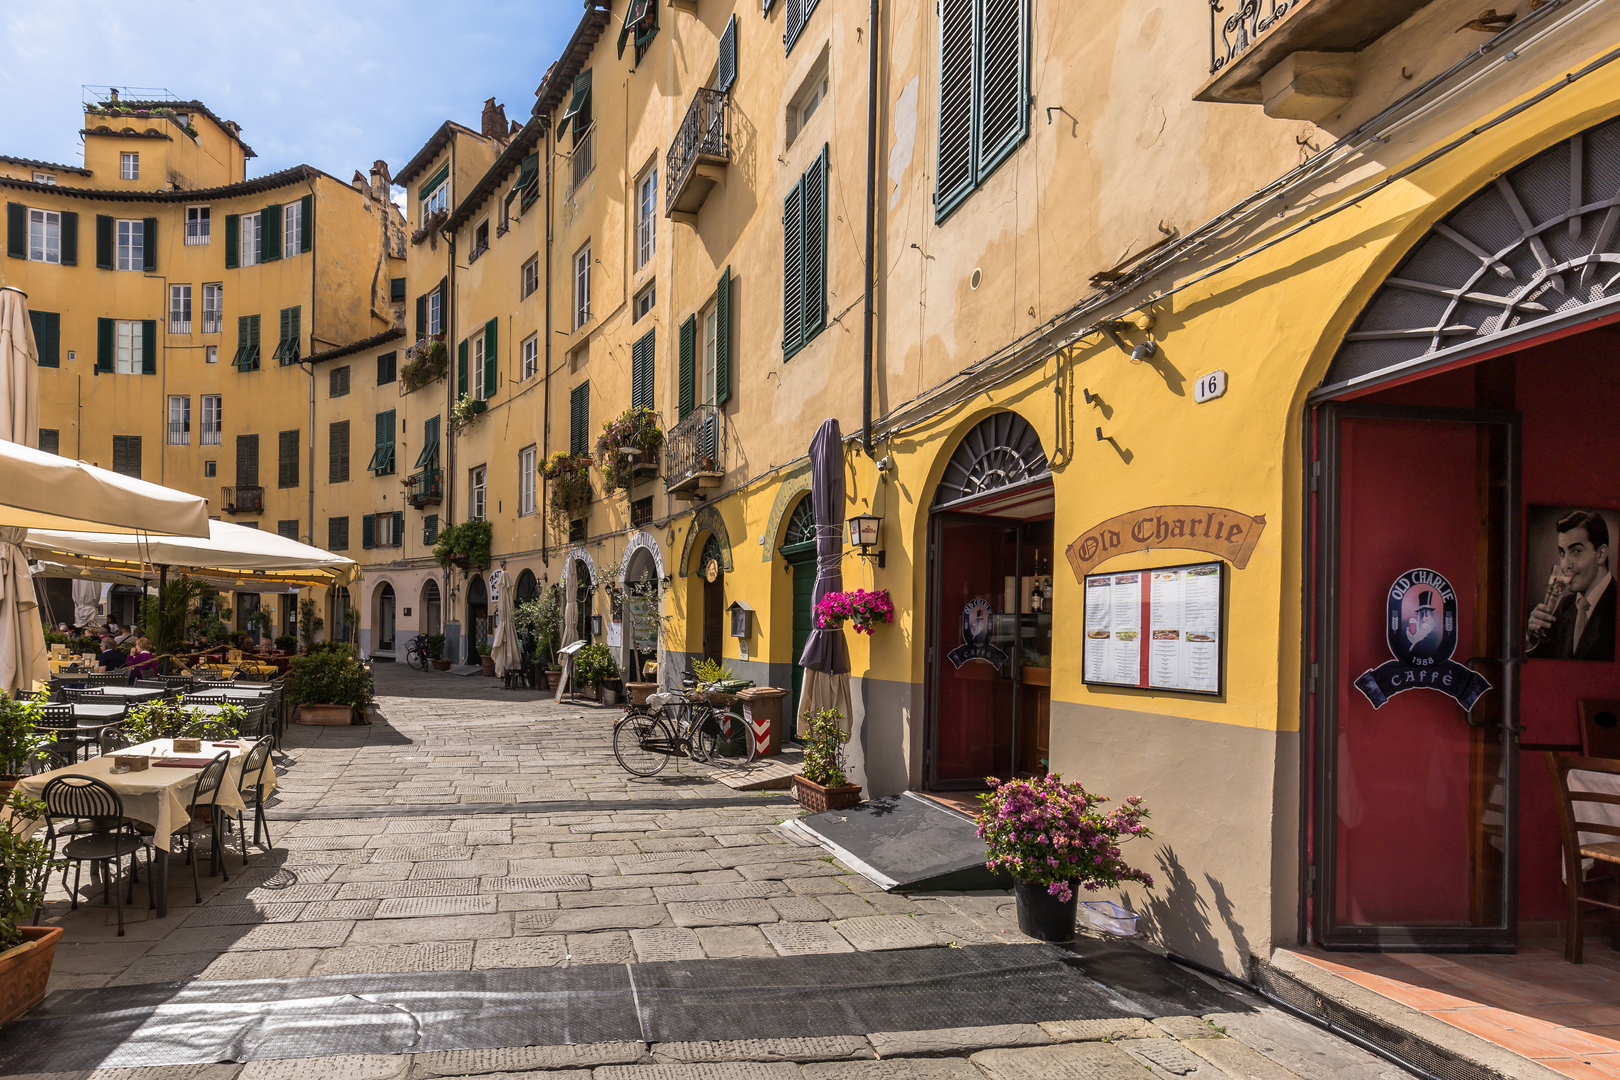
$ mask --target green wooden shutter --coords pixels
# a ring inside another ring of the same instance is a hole
[[[257,314],[250,316],[250,353],[249,362],[253,370],[258,370],[260,365],[261,349],[261,316]]]
[[[295,488],[299,486],[300,431],[294,430],[278,432],[278,488]]]
[[[240,232],[239,215],[231,214],[225,217],[225,268],[237,268],[239,264]]]
[[[655,330],[650,330],[632,346],[631,404],[633,408],[639,407],[654,408]]]
[[[290,308],[290,315],[287,340],[288,348],[287,356],[288,362],[297,362],[301,356],[301,305]]]
[[[438,454],[440,438],[440,416],[436,415],[424,422],[423,433],[423,446],[413,467],[417,469],[431,469],[436,465]]]
[[[973,163],[974,123],[978,94],[974,74],[980,31],[977,15],[982,0],[940,0],[940,26],[938,118],[938,157],[934,200],[936,220],[941,219],[971,191],[976,180]]]
[[[29,312],[34,337],[39,367],[59,367],[59,314],[37,311]]]
[[[498,372],[497,353],[497,319],[492,318],[485,324],[484,335],[485,350],[484,357],[484,398],[487,400],[493,397],[495,392]]]
[[[539,172],[539,152],[526,156],[522,159],[519,186],[521,192],[520,209],[524,211],[538,198],[539,190],[538,180]]]
[[[237,435],[236,483],[237,487],[259,487],[259,446],[257,434]]]
[[[678,363],[679,395],[679,418],[683,419],[693,411],[695,403],[696,349],[697,328],[695,316],[689,316],[681,325],[679,331]]]
[[[312,195],[305,195],[300,200],[301,212],[300,252],[307,253],[312,250],[314,226],[314,200]]]
[[[375,547],[375,515],[363,515],[362,520],[362,548],[369,549]]]
[[[733,14],[719,40],[718,51],[717,77],[716,88],[723,93],[728,91],[735,80],[737,60],[737,16]]]
[[[278,344],[273,354],[273,358],[286,364],[285,356],[290,309],[281,309],[279,316],[280,322]]]
[[[416,336],[419,340],[427,336],[428,306],[428,294],[423,294],[416,299]]]
[[[156,271],[156,264],[158,219],[154,217],[143,219],[143,268],[145,272],[152,272]]]
[[[784,39],[786,52],[790,54],[819,0],[787,0],[785,18],[785,30]]]
[[[281,259],[282,235],[281,231],[282,219],[280,204],[273,204],[261,210],[260,221],[261,246],[260,261],[265,262]]]
[[[155,320],[143,320],[141,324],[142,330],[142,374],[151,375],[156,375],[156,365],[157,337]]]
[[[804,344],[803,325],[803,215],[804,181],[803,177],[784,199],[783,212],[784,245],[783,274],[783,359],[790,359]]]
[[[60,236],[60,249],[61,265],[70,266],[77,266],[77,258],[78,213],[65,211],[61,213]]]
[[[100,269],[114,270],[114,219],[107,215],[96,215],[96,266]]]
[[[825,327],[827,310],[827,260],[829,147],[824,145],[823,151],[805,175],[803,199],[804,226],[803,233],[803,310],[804,340],[806,344]]]
[[[399,547],[403,544],[403,511],[393,511],[392,546]]]
[[[716,405],[724,405],[731,397],[730,382],[730,295],[731,289],[730,266],[723,273],[717,288],[716,306]]]
[[[457,397],[466,397],[468,390],[468,341],[464,339],[458,346],[457,377]]]
[[[109,318],[98,318],[98,340],[96,372],[115,372],[115,321]]]
[[[7,203],[7,252],[10,258],[27,259],[27,213],[25,205],[17,203]]]
[[[589,381],[574,388],[571,392],[570,411],[570,453],[574,455],[587,454],[589,447]]]
[[[349,479],[349,420],[329,423],[329,483],[333,484],[345,482]]]
[[[238,344],[231,363],[240,370],[245,370],[248,362],[251,337],[249,328],[250,324],[250,316],[243,315],[238,317]]]
[[[983,0],[978,69],[974,82],[979,96],[978,111],[975,182],[982,182],[1027,136],[1029,111],[1028,78],[1029,51],[1028,0]]]

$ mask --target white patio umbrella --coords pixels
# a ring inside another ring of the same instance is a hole
[[[15,693],[31,691],[36,681],[48,680],[50,672],[36,594],[27,563],[18,545],[26,532],[21,526],[0,522],[0,691]],[[0,289],[0,437],[18,444],[38,444],[38,394],[37,353],[23,292],[9,287]],[[0,490],[5,490],[5,482],[0,479]]]
[[[277,591],[288,585],[334,587],[350,583],[357,575],[357,565],[350,559],[273,533],[211,520],[207,539],[173,536],[128,535],[29,529],[24,545],[30,557],[93,570],[109,570],[137,574],[163,570],[250,591],[260,586]]]
[[[509,577],[504,569],[497,569],[490,576],[490,615],[497,625],[491,644],[491,652],[496,673],[503,676],[508,671],[520,669],[522,665],[521,655],[511,618],[515,597],[511,594]]]

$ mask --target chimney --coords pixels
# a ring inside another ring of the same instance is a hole
[[[373,198],[383,202],[389,201],[391,193],[391,174],[385,161],[378,159],[373,162],[370,172],[370,185]]]
[[[485,137],[496,138],[503,138],[507,132],[507,121],[504,110],[504,106],[496,104],[495,98],[491,97],[485,101],[482,117],[481,132]]]
[[[515,120],[510,121],[509,136],[517,134],[518,132],[522,130],[522,125]]]

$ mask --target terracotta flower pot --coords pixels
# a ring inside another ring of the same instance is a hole
[[[493,657],[489,655],[481,655],[480,660],[482,671],[484,677],[494,677],[496,673]]]
[[[545,689],[555,691],[561,679],[561,673],[560,669],[550,669],[544,672],[545,680]]]
[[[330,704],[307,704],[298,706],[297,723],[302,725],[321,726],[348,726],[354,723],[354,710],[349,706]]]
[[[453,664],[447,660],[432,660],[431,664],[434,670],[441,671],[449,671]]]
[[[45,995],[56,946],[63,932],[62,928],[23,926],[18,928],[25,940],[23,944],[0,953],[0,1025],[9,1022],[42,1000]]]
[[[829,787],[817,784],[800,774],[792,777],[794,795],[799,804],[813,813],[817,813],[854,806],[860,802],[861,785],[847,784]]]

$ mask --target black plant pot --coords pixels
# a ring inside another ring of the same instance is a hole
[[[1076,920],[1079,888],[1071,885],[1071,897],[1067,902],[1049,894],[1047,885],[1030,883],[1019,880],[1014,886],[1018,927],[1020,932],[1039,940],[1051,942],[1070,942],[1076,937]]]

